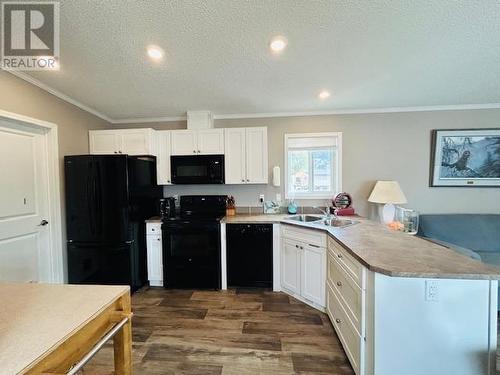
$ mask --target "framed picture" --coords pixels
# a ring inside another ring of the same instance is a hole
[[[488,129],[432,130],[430,186],[435,187],[443,186],[452,187],[500,187],[500,129],[493,129]]]

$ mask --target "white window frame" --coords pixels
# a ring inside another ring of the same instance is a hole
[[[301,133],[285,134],[284,143],[284,158],[285,196],[286,200],[291,198],[304,200],[305,199],[331,199],[337,193],[342,192],[342,132],[323,132],[321,133]],[[289,188],[288,157],[289,145],[289,140],[293,138],[314,138],[316,137],[335,137],[337,140],[337,144],[336,148],[337,154],[336,163],[332,163],[334,181],[337,181],[336,191],[327,193],[322,192],[318,193],[296,193],[290,194]]]

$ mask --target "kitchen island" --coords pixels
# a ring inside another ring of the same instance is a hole
[[[222,228],[233,223],[272,223],[274,230],[274,290],[281,290],[316,308],[327,312],[357,375],[390,375],[394,374],[417,375],[437,375],[446,374],[461,375],[495,374],[495,364],[497,321],[497,293],[500,270],[457,253],[445,247],[414,236],[390,230],[378,223],[358,217],[342,218],[356,220],[356,224],[340,228],[325,225],[321,222],[302,222],[290,219],[290,215],[238,215],[225,218]]]
[[[2,303],[0,309],[0,374],[68,374],[80,361],[85,362],[87,355],[97,349],[114,334],[114,354],[115,374],[126,375],[131,374],[131,323],[130,290],[128,286],[63,285],[49,284],[22,284],[0,283],[0,299]]]

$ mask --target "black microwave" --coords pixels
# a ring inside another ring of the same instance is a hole
[[[224,184],[224,155],[191,155],[187,156],[171,156],[171,180],[173,184]]]

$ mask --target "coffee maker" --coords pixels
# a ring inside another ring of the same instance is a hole
[[[175,199],[174,197],[168,197],[160,199],[159,203],[160,209],[160,215],[162,220],[168,219],[175,218],[176,214],[176,210]]]

